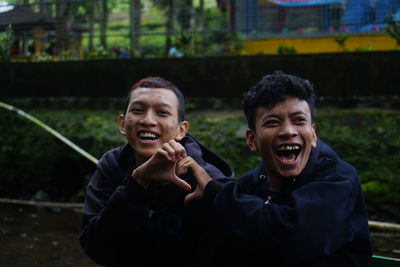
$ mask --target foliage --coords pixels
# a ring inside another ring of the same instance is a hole
[[[397,41],[397,45],[400,46],[400,21],[397,21],[395,20],[393,15],[391,15],[388,20],[387,23],[386,29],[387,33]]]
[[[297,51],[294,46],[288,45],[279,45],[279,46],[277,50],[277,54],[282,55],[292,54],[296,54],[297,52]]]
[[[346,51],[346,41],[348,40],[349,36],[347,34],[343,33],[338,33],[335,37],[334,39],[335,41],[343,51]]]
[[[103,59],[112,58],[112,56],[110,52],[103,47],[104,46],[98,45],[100,46],[96,46],[93,51],[88,51],[85,56],[85,58],[90,59]]]
[[[0,32],[0,60],[4,60],[4,59],[8,58],[9,50],[9,49],[12,44],[14,40],[14,36],[13,31],[11,25],[9,25],[3,30],[5,31]]]
[[[327,111],[320,110],[316,117],[317,133],[320,138],[327,143],[346,161],[353,165],[358,171],[366,201],[370,203],[395,203],[400,201],[400,181],[398,171],[398,164],[400,160],[400,112],[369,110]],[[57,160],[72,159],[78,162],[82,166],[87,180],[94,170],[93,164],[49,134],[9,111],[0,110],[0,195],[19,197],[29,191],[45,190],[54,187],[53,177]],[[119,133],[116,120],[119,111],[113,110],[30,110],[29,113],[43,121],[95,157],[100,158],[103,153],[114,147],[125,143],[125,139]],[[250,152],[245,142],[244,133],[246,126],[244,118],[238,115],[219,116],[210,116],[189,112],[186,116],[190,123],[190,133],[200,141],[234,166],[237,178],[258,164],[260,157]]]
[[[367,46],[360,46],[356,47],[354,51],[357,52],[368,52],[372,51],[372,47],[370,42],[369,41]]]
[[[199,115],[195,116],[189,116],[188,119],[190,123],[190,133],[204,144],[222,157],[235,168],[236,178],[239,177],[257,165],[260,159],[259,156],[250,152],[245,141],[244,133],[246,128],[246,121],[241,117],[230,117],[221,119],[215,118],[210,118],[203,115]]]
[[[94,169],[94,164],[85,159],[69,147],[48,133],[12,112],[0,110],[0,171],[0,194],[12,197],[23,197],[31,195],[40,190],[50,192],[55,190],[56,178],[59,172],[67,172],[74,165],[78,165],[75,170],[89,176]],[[116,121],[113,115],[118,113],[109,111],[105,112],[81,110],[74,112],[64,110],[56,111],[35,110],[30,113],[61,133],[73,142],[99,159],[103,152],[118,144],[122,144],[123,140],[118,132]]]
[[[396,202],[400,201],[400,181],[397,169],[400,161],[400,155],[398,152],[400,148],[400,115],[394,112],[374,111],[348,111],[322,115],[317,118],[318,131],[318,135],[335,149],[335,151],[358,170],[365,194],[366,200],[377,203],[384,203],[390,201]]]

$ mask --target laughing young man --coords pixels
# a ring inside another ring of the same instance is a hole
[[[367,215],[356,170],[342,159],[327,145],[317,138],[313,115],[315,95],[312,84],[307,80],[280,72],[265,76],[245,94],[243,102],[249,129],[246,132],[246,140],[250,150],[261,155],[262,160],[258,166],[234,182],[230,182],[222,185],[210,179],[201,167],[188,157],[181,161],[181,165],[192,169],[198,181],[197,190],[186,197],[186,202],[202,197],[212,210],[219,231],[228,237],[231,248],[227,255],[226,266],[329,266],[334,267],[349,266],[367,266],[372,253]]]
[[[184,119],[184,98],[179,89],[172,83],[159,77],[150,77],[139,81],[130,89],[123,114],[118,117],[121,135],[126,136],[128,144],[108,151],[102,157],[88,185],[83,212],[83,223],[80,238],[81,245],[86,254],[98,264],[110,266],[200,266],[202,257],[195,256],[200,247],[211,246],[206,243],[207,212],[200,201],[188,207],[184,205],[184,199],[191,189],[196,187],[196,179],[186,170],[177,167],[178,162],[189,155],[214,179],[225,181],[233,177],[233,169],[224,160],[208,149],[187,133],[189,125]]]

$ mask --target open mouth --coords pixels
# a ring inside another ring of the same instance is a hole
[[[296,160],[301,151],[301,146],[299,145],[293,145],[285,144],[277,147],[276,150],[275,150],[278,157],[282,162],[289,163],[294,163]]]
[[[136,135],[142,140],[147,140],[152,141],[158,139],[160,136],[157,134],[150,132],[140,132]]]

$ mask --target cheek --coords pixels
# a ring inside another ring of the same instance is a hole
[[[179,130],[177,123],[175,123],[172,121],[168,122],[167,122],[163,124],[163,128],[166,134],[170,135],[174,135],[175,136],[178,132],[178,128]]]

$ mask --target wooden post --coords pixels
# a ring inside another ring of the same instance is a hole
[[[79,34],[76,39],[76,53],[77,53],[76,55],[78,59],[83,59],[83,53],[82,40],[82,36],[83,35]]]
[[[43,32],[43,28],[41,26],[37,26],[32,29],[34,40],[34,51],[35,55],[39,55],[42,51],[42,44],[41,44]]]

